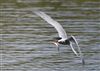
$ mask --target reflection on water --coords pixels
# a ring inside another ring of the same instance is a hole
[[[1,53],[1,57],[0,62],[1,62],[1,66],[0,66],[2,71],[65,71],[69,70],[74,71],[82,71],[80,70],[89,71],[99,71],[100,69],[100,31],[99,33],[100,27],[100,1],[96,0],[88,0],[90,1],[82,0],[72,0],[74,1],[66,0],[67,1],[63,0],[62,1],[56,0],[50,0],[52,1],[46,0],[20,0],[12,1],[14,0],[9,0],[6,2],[2,0],[0,2],[0,33],[1,31],[0,37],[1,45],[0,49]],[[34,14],[33,11],[38,9],[41,10],[45,12],[58,22],[62,24],[68,35],[68,36],[73,35],[76,37],[83,52],[85,57],[86,65],[83,67],[79,58],[75,56],[71,50],[71,48],[67,46],[60,46],[60,55],[55,47],[51,42],[53,38],[58,36],[56,31],[53,27],[43,20]]]

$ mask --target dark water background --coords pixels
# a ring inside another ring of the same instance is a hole
[[[1,71],[100,71],[100,0],[0,0],[0,48],[0,67]],[[53,39],[53,37],[57,37],[58,35],[56,31],[53,27],[32,12],[36,10],[40,10],[43,11],[49,15],[63,26],[66,31],[68,35],[69,38],[71,36],[69,35],[74,35],[77,39],[78,41],[85,58],[86,63],[83,67],[80,60],[80,59],[74,55],[70,47],[66,46],[60,46],[60,56],[55,46],[51,42]]]

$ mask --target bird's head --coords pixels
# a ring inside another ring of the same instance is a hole
[[[58,48],[59,43],[59,39],[60,41],[61,37],[55,37],[53,42],[52,43],[56,45]]]
[[[53,41],[52,43],[58,47],[59,43],[58,41]]]

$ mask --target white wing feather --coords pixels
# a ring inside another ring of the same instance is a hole
[[[63,28],[58,22],[54,20],[49,16],[43,12],[41,11],[34,11],[34,13],[42,18],[47,22],[53,26],[54,26],[57,31],[58,31],[59,37],[63,38],[61,39],[66,39],[67,37],[67,35]]]

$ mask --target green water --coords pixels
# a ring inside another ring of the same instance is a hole
[[[100,71],[100,1],[98,0],[0,0],[0,48],[0,67],[1,71]],[[53,38],[58,36],[57,31],[50,25],[38,16],[32,12],[36,10],[40,10],[44,12],[60,23],[64,28],[68,36],[73,35],[77,38],[78,41],[82,51],[84,55],[86,64],[83,66],[81,63],[81,59],[74,55],[70,47],[61,45],[60,48],[60,52],[58,52],[55,46],[50,42],[54,39]]]

